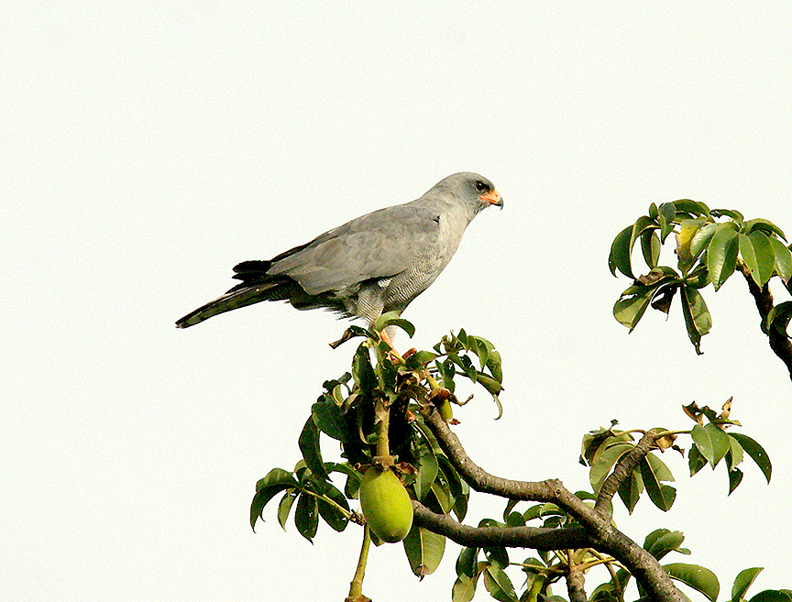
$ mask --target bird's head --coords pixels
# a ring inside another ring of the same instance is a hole
[[[472,210],[474,215],[480,211],[492,205],[503,207],[502,197],[490,180],[478,174],[471,172],[461,172],[452,175],[442,180],[435,186],[452,195],[452,197],[466,203]]]

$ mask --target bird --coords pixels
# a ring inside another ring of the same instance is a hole
[[[432,284],[454,255],[468,225],[479,212],[490,206],[504,207],[502,197],[490,180],[473,172],[459,172],[442,179],[417,200],[388,207],[363,215],[320,235],[309,242],[295,247],[268,260],[245,261],[235,266],[233,278],[241,282],[218,298],[187,314],[176,322],[177,328],[187,328],[222,313],[264,301],[286,301],[299,310],[323,308],[347,318],[361,318],[371,327],[384,312],[396,312],[399,316],[409,304]],[[383,332],[383,339],[391,345],[390,338]]]

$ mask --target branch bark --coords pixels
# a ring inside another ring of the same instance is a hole
[[[435,436],[441,448],[462,477],[474,490],[510,499],[555,503],[576,519],[588,536],[590,543],[580,547],[590,547],[609,554],[626,566],[648,594],[650,599],[662,602],[682,602],[684,598],[655,558],[645,550],[615,528],[611,523],[609,513],[593,509],[564,487],[560,480],[554,479],[538,482],[527,482],[510,480],[492,475],[475,464],[465,451],[459,440],[434,408],[429,407],[424,415],[426,424]],[[468,538],[476,537],[477,547],[505,544],[487,538],[491,533],[482,529],[461,526]],[[440,521],[431,524],[428,516],[419,509],[418,521],[428,520],[426,527],[433,531],[433,526],[446,528],[449,533],[453,532],[449,525]],[[509,547],[533,547],[525,541]],[[516,539],[518,533],[512,534]]]
[[[414,521],[417,525],[444,536],[460,545],[468,547],[490,547],[494,546],[531,548],[541,550],[576,549],[588,547],[593,543],[586,530],[581,527],[572,527],[560,529],[529,527],[473,527],[461,524],[448,515],[438,514],[423,506],[420,502],[413,500]]]
[[[741,260],[738,264],[738,268],[743,275],[747,283],[749,291],[752,296],[763,323],[767,324],[767,319],[769,312],[774,308],[774,300],[767,284],[760,288],[753,279],[746,265]],[[792,341],[782,333],[770,328],[768,333],[769,344],[772,350],[786,366],[792,380]]]
[[[659,431],[654,428],[645,434],[631,451],[624,455],[604,482],[597,497],[595,510],[610,517],[612,513],[612,499],[624,481],[640,464],[650,451],[654,448]]]
[[[569,567],[569,572],[566,579],[567,583],[567,589],[570,602],[587,602],[588,598],[584,589],[585,581],[585,577],[582,571],[574,565]]]

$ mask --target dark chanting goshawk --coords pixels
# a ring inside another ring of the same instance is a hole
[[[362,318],[370,327],[382,313],[394,311],[400,314],[416,297],[430,286],[446,266],[456,251],[467,226],[481,210],[492,205],[503,206],[501,196],[489,180],[475,173],[463,172],[445,177],[417,200],[381,209],[354,219],[319,236],[310,242],[293,248],[269,260],[245,261],[234,267],[234,278],[242,281],[221,296],[176,321],[177,328],[187,328],[218,314],[263,301],[286,301],[299,310],[326,308],[345,317]]]

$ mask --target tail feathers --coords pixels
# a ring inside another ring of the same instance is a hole
[[[265,278],[267,271],[272,267],[272,261],[264,260],[253,260],[240,263],[233,268],[235,273],[233,278],[246,282],[252,280],[259,280]]]
[[[242,283],[233,288],[223,295],[188,314],[176,322],[177,328],[186,328],[199,323],[213,316],[242,307],[264,301],[286,300],[295,294],[295,287],[299,288],[298,284],[290,279],[279,279],[252,285]]]

